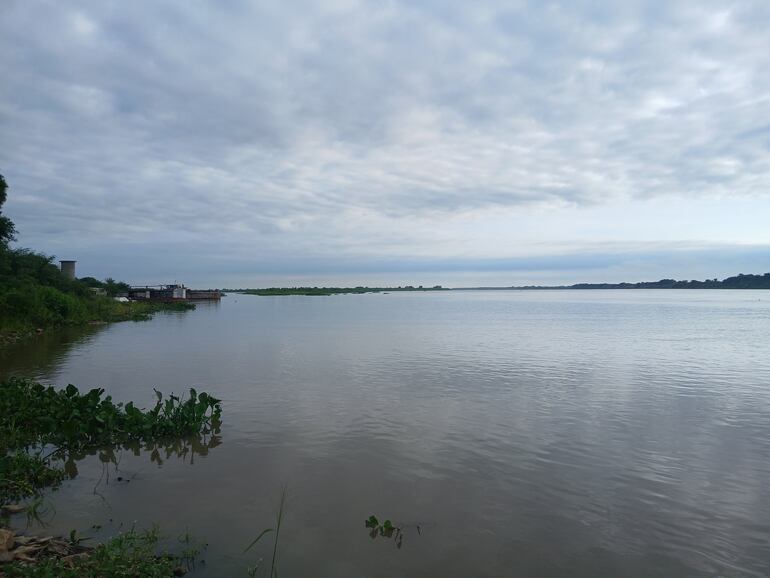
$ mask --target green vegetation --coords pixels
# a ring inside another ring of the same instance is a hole
[[[10,241],[15,240],[16,229],[13,223],[9,218],[2,215],[2,207],[7,199],[7,191],[8,187],[4,177],[0,174],[0,246],[6,246]]]
[[[369,534],[372,539],[379,537],[389,539],[393,539],[397,548],[401,549],[403,542],[404,528],[400,526],[394,526],[391,521],[388,519],[381,523],[375,515],[371,515],[365,522],[365,527],[369,530]]]
[[[9,243],[14,240],[16,231],[12,222],[0,212],[0,344],[31,333],[38,329],[68,325],[129,320],[145,320],[160,310],[180,310],[193,309],[194,305],[186,303],[141,303],[133,302],[121,303],[112,298],[116,293],[126,290],[128,286],[110,279],[102,282],[90,277],[78,280],[68,279],[53,262],[53,258],[24,248],[10,248]],[[7,198],[7,184],[0,174],[0,209]],[[100,289],[99,294],[92,289]]]
[[[365,526],[371,539],[374,540],[378,538],[388,540],[392,540],[397,549],[401,549],[403,544],[405,532],[415,530],[418,535],[422,535],[422,524],[417,523],[407,524],[402,523],[395,525],[388,518],[381,523],[376,515],[371,515],[365,522]]]
[[[340,294],[362,294],[367,293],[421,291],[439,291],[448,290],[439,285],[431,287],[425,287],[421,286],[417,287],[411,286],[389,288],[379,287],[365,287],[361,286],[355,287],[301,287],[279,288],[250,289],[240,290],[224,290],[227,292],[237,292],[250,295],[269,296],[301,295],[306,296],[326,296]]]
[[[149,442],[211,432],[218,428],[221,412],[220,401],[204,392],[198,393],[192,388],[186,400],[172,394],[166,399],[156,390],[157,400],[153,410],[141,410],[132,403],[114,403],[110,396],[103,397],[104,389],[94,389],[82,395],[73,384],[62,390],[44,386],[31,380],[13,378],[0,384],[0,504],[36,493],[40,488],[57,482],[63,478],[57,460],[63,460],[68,452],[77,452],[89,448],[140,442]],[[42,448],[46,449],[48,457],[42,457]]]
[[[118,282],[111,278],[107,278],[103,282],[93,277],[83,277],[78,279],[80,283],[84,284],[92,289],[103,290],[105,294],[113,297],[121,293],[127,293],[131,287],[126,283],[122,282]]]
[[[0,504],[7,503],[38,493],[41,489],[58,485],[66,477],[63,469],[53,466],[39,455],[32,455],[22,451],[7,452],[0,457]]]
[[[79,553],[65,557],[55,556],[35,560],[31,565],[16,561],[3,568],[8,578],[136,578],[140,577],[165,578],[181,575],[190,564],[189,555],[175,556],[165,552],[159,552],[160,535],[157,529],[139,531],[132,529],[91,550],[79,549]],[[73,535],[72,542],[78,540]]]

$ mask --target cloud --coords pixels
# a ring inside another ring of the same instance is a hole
[[[764,2],[631,2],[608,7],[589,2],[236,2],[106,2],[32,3],[10,0],[0,23],[0,62],[5,73],[0,95],[0,166],[12,187],[8,209],[27,243],[46,250],[111,243],[143,247],[148,239],[179,245],[198,255],[209,242],[236,248],[239,258],[279,262],[299,254],[331,262],[346,256],[388,259],[445,258],[448,245],[459,260],[469,245],[477,258],[501,258],[501,245],[533,246],[550,240],[533,231],[527,240],[501,231],[500,214],[516,226],[544,215],[657,202],[722,203],[726,211],[752,202],[765,208],[770,188],[770,148],[766,113],[770,100],[769,56],[765,35],[770,9]],[[587,236],[563,219],[554,244],[572,236],[574,242],[652,241],[655,237]],[[711,233],[706,220],[675,241],[707,241]],[[492,222],[503,237],[479,243]],[[746,242],[739,223],[724,242]],[[619,218],[634,230],[633,215]]]

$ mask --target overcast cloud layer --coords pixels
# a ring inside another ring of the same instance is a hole
[[[80,261],[80,273],[154,283],[175,280],[222,286],[334,281],[467,284],[497,284],[717,276],[770,269],[770,2],[419,2],[328,0],[322,2],[68,1],[4,0],[0,9],[0,169],[11,186],[7,212],[21,230],[20,244]]]

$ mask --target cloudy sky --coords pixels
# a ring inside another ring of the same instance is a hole
[[[119,278],[140,284],[177,281],[214,286],[258,286],[293,283],[504,284],[718,277],[770,270],[770,2],[758,1],[528,2],[408,1],[71,1],[1,0],[0,19],[0,170],[10,185],[7,213],[17,224],[20,245],[79,261],[79,274]]]

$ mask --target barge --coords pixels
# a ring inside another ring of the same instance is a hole
[[[220,300],[224,294],[218,289],[191,289],[179,284],[166,284],[168,285],[138,286],[132,286],[124,296],[131,300],[142,301],[157,301],[164,302],[187,301],[210,300]]]

